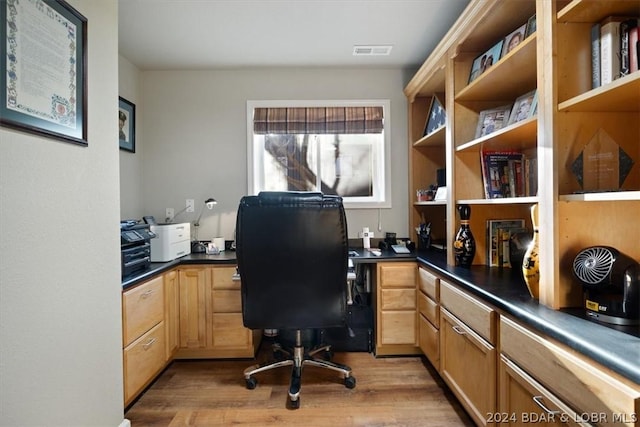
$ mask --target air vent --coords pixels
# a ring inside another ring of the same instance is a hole
[[[360,46],[354,46],[353,51],[353,56],[386,56],[390,55],[391,50],[393,46],[387,45],[362,45]]]

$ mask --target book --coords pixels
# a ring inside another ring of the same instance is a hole
[[[592,89],[596,88],[601,86],[601,75],[600,52],[600,23],[594,23],[591,28],[591,47],[592,69]]]
[[[630,67],[630,72],[634,72],[640,69],[639,57],[640,58],[639,52],[640,48],[639,39],[639,32],[640,30],[638,26],[630,29],[629,34],[629,45]]]
[[[621,69],[620,46],[621,41],[620,24],[624,21],[630,19],[630,17],[614,16],[610,16],[601,22],[600,31],[600,47],[601,81],[602,85],[610,83],[615,79],[619,78]]]
[[[511,267],[509,255],[509,243],[512,233],[518,232],[526,230],[524,219],[503,219],[499,220],[487,220],[487,262],[490,267]]]
[[[516,151],[481,151],[481,167],[485,192],[485,198],[490,199],[516,197],[523,192],[517,188],[523,184],[516,184],[523,180],[523,178],[518,179],[518,173],[522,174],[522,170],[521,166],[524,159],[524,155]]]
[[[620,25],[620,77],[627,75],[631,72],[630,69],[630,30],[638,27],[638,18],[632,18],[621,22]]]

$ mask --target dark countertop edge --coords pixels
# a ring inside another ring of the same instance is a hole
[[[418,254],[417,262],[433,270],[444,278],[456,284],[530,327],[552,338],[640,385],[640,338],[564,312],[552,309],[540,304],[530,296],[525,284],[516,278],[508,268],[501,272],[497,269],[488,272],[489,267],[475,266],[469,269],[447,265],[445,258],[440,255],[426,254]]]
[[[446,255],[442,252],[413,252],[409,254],[396,254],[390,251],[382,251],[381,256],[376,256],[360,248],[355,248],[360,256],[352,258],[355,263],[375,263],[379,261],[415,261],[433,270],[444,278],[463,288],[530,327],[562,343],[630,380],[640,385],[640,338],[599,324],[593,321],[552,309],[540,304],[530,296],[524,283],[514,277],[510,269],[501,270],[482,266],[473,266],[470,270],[446,264]],[[223,265],[236,265],[235,252],[226,252],[219,255],[192,254],[165,263],[152,263],[149,269],[123,279],[121,287],[125,290],[180,265],[200,264]]]

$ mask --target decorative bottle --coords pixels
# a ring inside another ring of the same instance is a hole
[[[538,205],[534,204],[531,208],[531,217],[533,229],[533,237],[525,253],[523,260],[522,269],[524,280],[531,296],[537,300],[539,297],[539,282],[540,278],[539,263],[539,244],[538,211]]]
[[[458,206],[458,210],[461,224],[453,244],[456,265],[469,268],[472,264],[476,249],[475,240],[471,231],[469,224],[471,210],[469,205],[463,204]]]

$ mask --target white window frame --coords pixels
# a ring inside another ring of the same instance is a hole
[[[391,124],[390,99],[382,100],[258,100],[248,100],[246,105],[247,123],[247,163],[248,195],[257,195],[255,179],[262,174],[254,174],[255,167],[261,167],[263,160],[260,156],[264,153],[254,153],[253,113],[256,108],[315,107],[365,107],[374,106],[383,108],[384,125],[383,134],[384,143],[383,154],[379,160],[379,170],[374,173],[374,187],[379,193],[376,201],[363,201],[356,197],[344,197],[343,204],[346,209],[375,208],[391,208],[391,193],[390,146]]]

